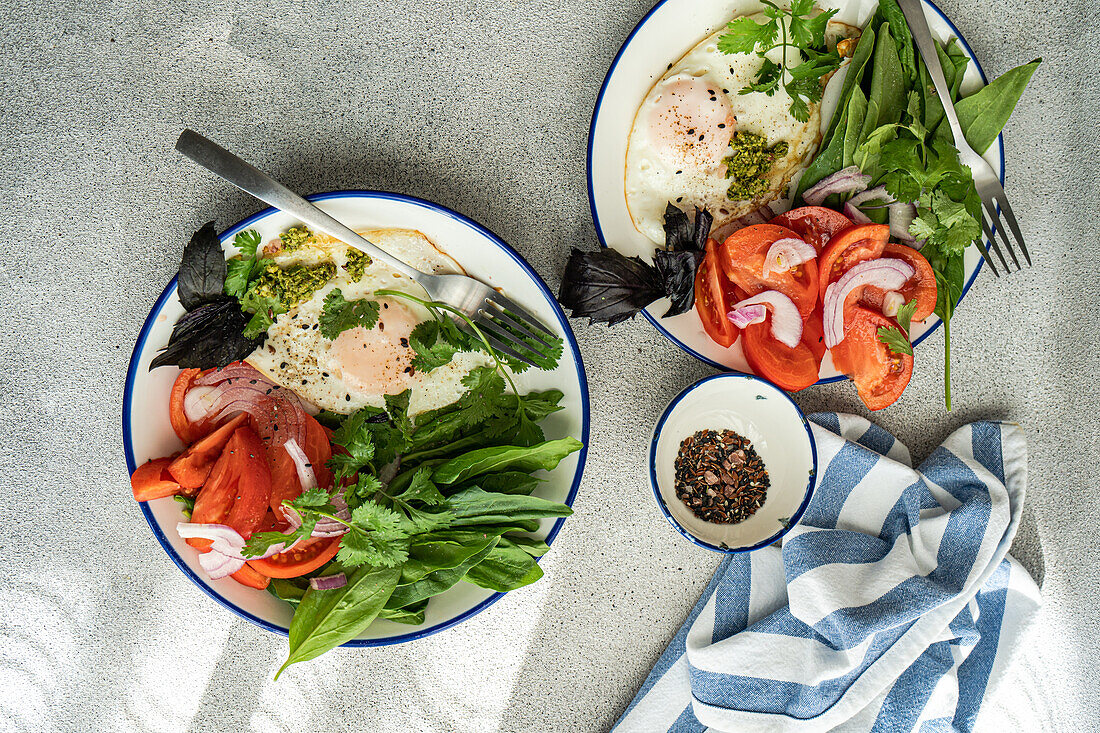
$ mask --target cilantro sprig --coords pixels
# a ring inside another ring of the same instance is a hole
[[[372,329],[378,323],[380,310],[378,302],[370,299],[346,300],[340,288],[335,288],[325,296],[322,312],[319,317],[320,330],[323,337],[329,340],[334,340],[344,331],[357,327]]]
[[[917,305],[916,300],[913,299],[899,307],[896,317],[900,330],[891,326],[882,326],[877,331],[877,339],[888,347],[895,355],[912,355],[913,351],[909,335],[911,327],[911,320]]]
[[[764,60],[753,82],[740,90],[740,94],[763,93],[771,97],[781,86],[792,100],[789,109],[794,118],[805,123],[809,118],[809,104],[820,101],[823,91],[820,81],[821,77],[837,69],[841,63],[836,49],[829,50],[826,46],[824,35],[828,21],[838,11],[834,9],[812,15],[814,0],[792,0],[790,9],[782,8],[769,0],[760,0],[765,6],[763,11],[769,20],[759,24],[750,17],[739,17],[730,22],[717,44],[720,51],[727,54],[750,54],[754,52]],[[782,48],[782,58],[779,64],[766,57],[775,48]]]

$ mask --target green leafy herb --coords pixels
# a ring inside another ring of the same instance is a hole
[[[294,499],[285,501],[284,505],[294,509],[302,518],[302,524],[296,529],[286,533],[280,532],[257,532],[252,534],[241,550],[242,555],[247,558],[262,556],[275,545],[283,544],[288,547],[296,541],[310,537],[320,517],[336,510],[330,503],[331,498],[328,492],[319,488],[307,490]]]
[[[233,297],[240,298],[245,294],[250,283],[259,275],[263,268],[262,259],[256,254],[262,239],[256,230],[245,230],[237,234],[234,240],[234,244],[239,251],[239,255],[227,261],[227,273],[224,285],[225,294]]]
[[[173,499],[182,505],[181,510],[186,519],[190,520],[194,508],[195,500],[193,497],[182,496],[177,494],[173,496]]]
[[[358,327],[372,329],[378,323],[380,310],[378,301],[365,299],[346,301],[340,288],[335,288],[326,295],[322,312],[319,318],[320,330],[323,337],[329,340],[334,340],[344,331]]]
[[[545,442],[531,447],[503,446],[479,449],[453,458],[435,469],[432,478],[438,484],[448,485],[458,483],[480,474],[510,470],[532,471],[537,470],[553,470],[562,459],[583,447],[582,443],[574,438],[569,437]]]
[[[718,49],[726,54],[749,54],[755,51],[764,61],[753,82],[740,90],[741,94],[762,93],[772,96],[781,86],[791,98],[790,112],[797,120],[805,122],[809,119],[809,104],[820,100],[823,92],[820,78],[838,68],[841,60],[835,50],[826,49],[824,34],[828,20],[836,13],[836,9],[813,14],[813,0],[792,0],[790,9],[781,8],[769,0],[761,0],[765,6],[763,10],[768,19],[763,23],[758,23],[748,17],[737,18],[728,24],[726,33],[719,38]],[[774,48],[782,48],[782,64],[776,64],[765,56]]]
[[[906,334],[897,328],[890,326],[883,326],[878,329],[877,334],[878,340],[882,343],[886,344],[893,353],[900,355],[913,355],[912,347]]]
[[[916,310],[917,302],[915,298],[899,307],[896,319],[907,335],[911,332],[911,319]]]

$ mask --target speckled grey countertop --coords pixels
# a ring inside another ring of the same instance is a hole
[[[708,579],[719,558],[681,540],[655,510],[643,468],[647,434],[667,399],[711,370],[677,350],[642,319],[612,330],[575,323],[591,382],[593,425],[588,466],[575,511],[545,561],[546,579],[445,633],[399,647],[341,651],[271,682],[287,642],[227,613],[187,581],[160,550],[129,495],[120,436],[120,403],[125,369],[139,325],[174,268],[188,233],[212,217],[223,227],[259,209],[256,202],[201,172],[172,152],[173,141],[185,125],[205,132],[301,191],[378,187],[427,197],[477,219],[515,246],[555,288],[570,245],[595,246],[585,190],[584,152],[591,109],[611,57],[652,1],[579,2],[460,0],[417,2],[24,2],[0,7],[0,155],[5,173],[0,184],[0,434],[0,729],[24,731],[148,730],[595,731],[606,729],[625,706]],[[906,396],[876,419],[922,456],[958,425],[982,416],[1017,420],[1031,439],[1030,494],[1014,551],[1042,585],[1046,610],[981,721],[987,730],[1083,730],[1100,720],[1098,481],[1100,414],[1100,302],[1099,12],[1092,0],[948,0],[943,4],[992,75],[1042,54],[1045,60],[1006,132],[1007,190],[1040,266],[1001,281],[983,274],[954,320],[955,412],[940,407],[942,335],[925,342]],[[809,390],[797,397],[804,409],[863,410],[844,384]]]

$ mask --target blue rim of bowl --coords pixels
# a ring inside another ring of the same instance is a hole
[[[607,248],[595,201],[592,161],[596,126],[606,90],[622,56],[635,37],[655,13],[668,2],[677,0],[660,0],[639,22],[629,34],[612,61],[596,99],[589,131],[586,160],[586,174],[590,209],[598,240],[602,248]],[[641,313],[659,332],[680,349],[701,361],[723,372],[736,372],[730,367],[712,360],[684,344],[662,325],[657,317],[644,308]],[[947,25],[976,67],[983,84],[988,84],[987,77],[977,57],[957,27],[932,0],[921,0],[925,5],[933,10]],[[956,304],[956,309],[975,281],[984,264],[984,258],[979,258],[977,266],[964,286]],[[1003,135],[998,135],[997,140],[1001,164],[999,177],[1003,187],[1005,180],[1005,163]],[[913,346],[918,345],[942,325],[942,320],[937,319],[937,323],[913,342]],[[827,384],[847,380],[848,376],[839,375],[820,379],[814,385]],[[995,228],[991,233],[996,236]]]
[[[732,554],[752,551],[772,544],[789,532],[799,521],[805,512],[815,490],[818,477],[818,460],[815,442],[809,422],[802,410],[786,392],[762,378],[749,374],[729,371],[704,378],[685,388],[665,408],[653,431],[649,453],[649,474],[652,491],[660,509],[667,521],[682,535],[693,543],[705,549],[722,554]],[[794,408],[806,433],[811,451],[812,469],[801,504],[789,519],[788,525],[770,537],[750,546],[733,548],[717,546],[704,541],[690,533],[674,518],[661,494],[656,473],[656,456],[658,441],[667,420],[681,401],[696,389],[713,380],[728,378],[746,379],[759,383],[765,389],[781,396]]]
[[[546,284],[525,259],[500,238],[475,221],[441,205],[408,195],[379,191],[350,189],[313,194],[305,198],[312,202],[341,198],[356,198],[397,201],[423,207],[463,223],[495,244],[527,273],[550,303],[575,360],[581,399],[582,417],[581,441],[584,445],[578,453],[575,475],[564,503],[571,506],[578,492],[588,451],[590,412],[588,385],[578,344],[563,311]],[[174,276],[156,301],[138,335],[128,368],[123,397],[123,443],[128,470],[132,474],[136,468],[131,431],[133,388],[140,356],[157,315],[176,290],[177,280]],[[274,633],[287,637],[288,629],[260,618],[229,601],[197,575],[174,549],[156,521],[146,502],[141,502],[141,510],[155,537],[176,566],[204,592],[215,601],[238,616]],[[420,639],[450,628],[474,616],[502,598],[506,593],[497,592],[457,616],[425,629],[390,637],[375,639],[354,639],[342,645],[348,647],[372,647],[393,645]],[[279,210],[269,207],[237,223],[220,235],[222,242]],[[554,523],[544,541],[550,546],[560,531],[566,518],[562,517]]]

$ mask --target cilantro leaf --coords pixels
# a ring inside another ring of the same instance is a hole
[[[909,228],[910,233],[918,240],[930,241],[935,236],[939,223],[931,211],[925,211],[920,213],[914,219]]]
[[[477,350],[476,346],[470,343],[469,337],[464,333],[449,319],[444,318],[420,323],[412,331],[409,338],[409,344],[416,354],[411,364],[417,371],[429,372],[450,362],[456,352],[470,350]]]
[[[769,96],[774,95],[779,83],[782,71],[782,67],[769,59],[765,59],[756,76],[756,81],[751,83],[739,90],[739,95],[744,95],[754,93],[763,93]]]
[[[251,281],[257,277],[262,269],[262,260],[255,255],[262,239],[256,230],[251,229],[240,232],[235,236],[234,244],[241,254],[227,261],[227,273],[223,289],[225,294],[239,299],[245,294]]]
[[[724,54],[750,54],[759,46],[770,46],[776,39],[779,29],[775,18],[761,25],[748,17],[739,17],[730,22],[727,26],[727,32],[718,38],[718,49]]]
[[[893,353],[900,355],[913,355],[912,347],[907,336],[903,332],[896,328],[892,327],[882,326],[877,330],[878,340],[882,343],[886,344]]]
[[[239,232],[234,239],[234,244],[244,257],[254,257],[261,242],[261,237],[258,231],[252,229]]]
[[[917,305],[916,299],[913,299],[899,307],[896,319],[901,327],[903,328],[906,334],[909,334],[911,327],[911,320]]]
[[[358,327],[372,329],[378,323],[380,309],[377,301],[366,299],[347,301],[339,288],[335,288],[326,295],[322,312],[319,318],[320,330],[323,337],[329,340],[334,340],[344,331]]]
[[[385,567],[394,567],[404,562],[408,557],[408,539],[410,535],[405,526],[406,522],[400,514],[373,501],[367,501],[353,509],[349,530],[341,539],[341,546],[336,559],[345,566],[352,567],[367,564]]]

